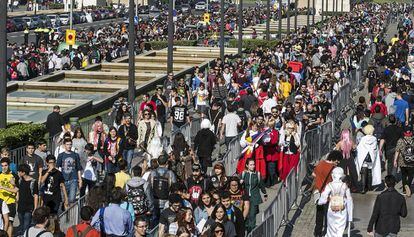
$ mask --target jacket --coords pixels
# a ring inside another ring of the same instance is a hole
[[[207,129],[201,129],[197,134],[194,141],[194,148],[197,152],[198,157],[211,157],[213,151],[216,143],[216,137],[212,131],[210,129],[206,128]]]
[[[131,144],[126,137],[127,137],[135,141],[138,139],[138,132],[137,127],[136,125],[131,123],[129,127],[128,127],[125,125],[121,125],[118,131],[118,135],[125,141],[123,145],[125,146],[123,148],[127,150],[135,149],[136,145],[137,144]],[[125,136],[125,131],[126,129],[127,136]]]
[[[143,120],[141,120],[138,124],[138,129],[137,127],[138,133],[138,135],[137,144],[140,145],[145,141],[145,139],[147,128],[146,122]],[[156,133],[155,132],[156,128],[156,124],[154,120],[149,120],[150,124],[150,130],[149,136],[147,142],[147,144],[149,144],[151,140],[152,140]]]
[[[264,149],[265,158],[267,162],[275,162],[279,160],[280,156],[279,136],[279,132],[275,129],[272,129],[270,133],[268,135],[268,139],[264,139]]]
[[[396,188],[389,188],[377,196],[374,206],[372,214],[367,230],[368,232],[372,232],[375,224],[375,233],[379,234],[384,235],[391,233],[397,234],[400,230],[400,217],[407,217],[407,208],[405,198],[394,189]]]

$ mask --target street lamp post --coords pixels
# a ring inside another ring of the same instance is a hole
[[[220,57],[223,62],[224,62],[224,0],[221,0],[220,5]]]
[[[282,9],[281,11],[282,7],[282,0],[278,0],[279,2],[278,17],[279,22],[278,27],[278,35],[279,39],[282,39]]]
[[[287,34],[290,34],[290,0],[288,0],[287,3],[287,12],[286,10],[287,16]]]
[[[298,0],[295,0],[295,8],[294,23],[294,28],[296,32],[297,30],[297,22],[298,12],[297,10]]]
[[[238,54],[241,55],[242,55],[242,50],[243,32],[243,0],[239,0],[239,7],[238,12],[239,10],[238,23]]]
[[[7,85],[7,73],[6,69],[7,65],[7,43],[6,45],[7,38],[6,25],[7,11],[7,7],[0,7],[0,82],[1,80],[0,87],[0,128],[6,128],[7,122],[7,89],[6,91]]]
[[[134,16],[133,11],[134,13],[134,0],[129,0],[129,9],[128,16],[129,20],[128,31],[129,31],[128,38],[129,36],[128,59],[129,63],[128,70],[128,101],[132,104],[135,98],[135,50],[134,50],[136,34],[135,33]]]
[[[315,23],[315,17],[316,11],[315,0],[312,0],[312,25],[316,24]]]
[[[174,4],[174,0],[169,0],[168,19],[168,50],[167,67],[167,71],[168,73],[172,73],[173,71],[173,48],[174,32],[173,13]]]
[[[309,31],[310,19],[310,0],[307,0],[307,31]]]
[[[321,7],[321,19],[323,22],[324,18],[324,0],[322,0],[321,4],[322,2]]]
[[[266,40],[270,41],[270,22],[271,18],[270,7],[270,0],[267,0],[266,4],[267,10],[266,8],[267,13],[265,14],[267,14],[266,23]]]
[[[344,2],[345,1],[341,0],[341,13],[343,13],[343,8]]]
[[[72,30],[73,28],[73,8],[74,0],[70,0],[70,20],[69,18],[70,24],[69,22],[70,26],[69,28]]]

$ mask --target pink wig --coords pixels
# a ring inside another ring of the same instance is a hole
[[[351,141],[350,133],[349,129],[344,129],[341,133],[341,147],[340,147],[342,151],[343,156],[345,159],[349,159],[350,157],[351,152],[353,144],[352,139]]]

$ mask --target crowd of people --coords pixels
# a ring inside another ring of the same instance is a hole
[[[326,160],[320,161],[315,168],[313,174],[315,181],[316,224],[314,230],[314,236],[341,236],[353,220],[353,203],[351,193],[360,193],[364,194],[371,191],[383,191],[376,199],[367,230],[368,236],[396,236],[400,230],[400,217],[407,217],[406,198],[411,197],[412,183],[414,175],[413,167],[413,121],[412,115],[414,103],[413,85],[411,79],[411,70],[407,60],[410,53],[409,45],[410,40],[409,33],[414,28],[409,8],[398,8],[394,13],[398,13],[401,17],[397,18],[397,34],[391,37],[390,43],[381,38],[375,38],[376,54],[367,71],[366,83],[368,94],[360,96],[354,110],[354,114],[350,119],[351,126],[342,130],[340,139],[336,146],[334,151],[329,154]],[[395,185],[402,180],[402,194]],[[387,175],[383,180],[382,173],[386,170]]]
[[[355,6],[352,12],[330,18],[324,25],[311,31],[304,28],[287,36],[273,48],[258,47],[242,56],[219,58],[211,62],[207,71],[196,69],[191,80],[176,79],[171,72],[164,83],[152,94],[144,94],[138,106],[133,106],[121,97],[114,104],[108,116],[112,118],[110,125],[103,122],[108,120],[98,116],[90,131],[65,123],[58,105],[47,118],[46,126],[50,136],[55,137],[56,147],[52,152],[44,140],[28,144],[25,155],[18,166],[10,161],[10,152],[6,147],[1,150],[0,198],[2,207],[0,227],[13,237],[13,219],[18,214],[20,225],[16,231],[29,237],[64,234],[60,231],[57,215],[77,202],[79,197],[86,201],[80,211],[81,223],[66,230],[66,236],[145,236],[148,231],[158,226],[158,236],[210,236],[243,237],[255,228],[259,205],[268,198],[266,189],[284,181],[291,170],[297,167],[300,157],[302,134],[324,123],[332,109],[331,101],[349,80],[349,72],[358,66],[360,57],[375,43],[377,50],[375,62],[367,75],[372,100],[369,104],[361,98],[357,107],[352,129],[344,130],[335,151],[317,165],[314,171],[316,204],[317,212],[315,236],[341,236],[347,223],[352,220],[352,192],[360,191],[364,193],[381,183],[381,169],[380,154],[385,153],[392,174],[396,175],[396,167],[401,166],[405,196],[411,196],[410,186],[413,178],[412,164],[404,161],[414,158],[408,151],[411,145],[410,108],[410,79],[407,75],[407,37],[413,25],[408,13],[403,16],[400,31],[388,45],[383,34],[388,15],[396,6],[363,3]],[[238,161],[236,174],[226,171],[221,151],[237,138],[243,150]],[[193,140],[187,140],[180,128],[187,123],[191,123],[193,117],[201,117],[200,129]],[[381,231],[381,208],[376,206],[368,231],[384,235],[390,233]],[[94,42],[95,36],[104,41],[118,29],[113,28],[84,35]],[[389,121],[389,125],[381,130],[376,121],[380,116],[375,114],[383,114]],[[385,181],[391,191],[396,179],[390,176]],[[164,138],[174,135],[171,144],[165,145]],[[396,136],[397,129],[401,130],[401,136]]]

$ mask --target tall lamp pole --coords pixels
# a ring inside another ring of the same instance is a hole
[[[323,22],[324,18],[324,0],[322,0],[321,9],[321,19]]]
[[[220,57],[223,62],[224,60],[224,0],[221,0],[220,3]]]
[[[242,49],[243,33],[243,0],[239,0],[239,7],[238,12],[239,10],[238,23],[238,53],[241,57],[242,53]]]
[[[6,128],[7,122],[7,80],[6,68],[7,66],[6,61],[7,63],[7,42],[6,44],[7,38],[6,25],[7,11],[7,7],[3,6],[4,7],[0,7],[0,82],[1,80],[0,87],[0,128]]]
[[[266,40],[268,40],[268,42],[271,38],[270,37],[270,22],[271,18],[270,5],[270,0],[267,0],[266,3],[266,12],[267,10],[266,15],[267,15],[266,22]]]
[[[307,31],[309,31],[310,19],[310,0],[307,0],[307,24],[306,22]]]
[[[70,27],[69,27],[72,31],[73,27],[73,8],[74,0],[71,0],[70,3],[70,20],[69,18],[70,22]]]
[[[297,11],[298,0],[295,0],[295,8],[294,23],[294,28],[296,32],[297,30],[297,24],[298,10]]]
[[[312,0],[312,25],[316,24],[315,23],[315,17],[316,11],[315,0]]]
[[[279,2],[278,17],[279,22],[277,23],[279,23],[278,26],[278,35],[279,39],[282,39],[282,30],[281,32],[282,28],[282,0],[278,0]]]
[[[174,0],[169,0],[168,17],[168,48],[167,67],[167,71],[168,73],[172,73],[173,71],[173,47],[174,33],[174,29],[173,16]]]
[[[288,0],[287,3],[287,12],[286,10],[287,16],[287,33],[290,34],[290,0]]]
[[[135,33],[134,16],[133,11],[134,13],[134,0],[129,0],[129,9],[128,13],[129,23],[128,30],[129,34],[128,35],[129,39],[128,54],[129,57],[128,62],[129,60],[128,69],[128,97],[129,103],[131,103],[132,104],[135,99],[135,50],[134,50],[136,34]]]

